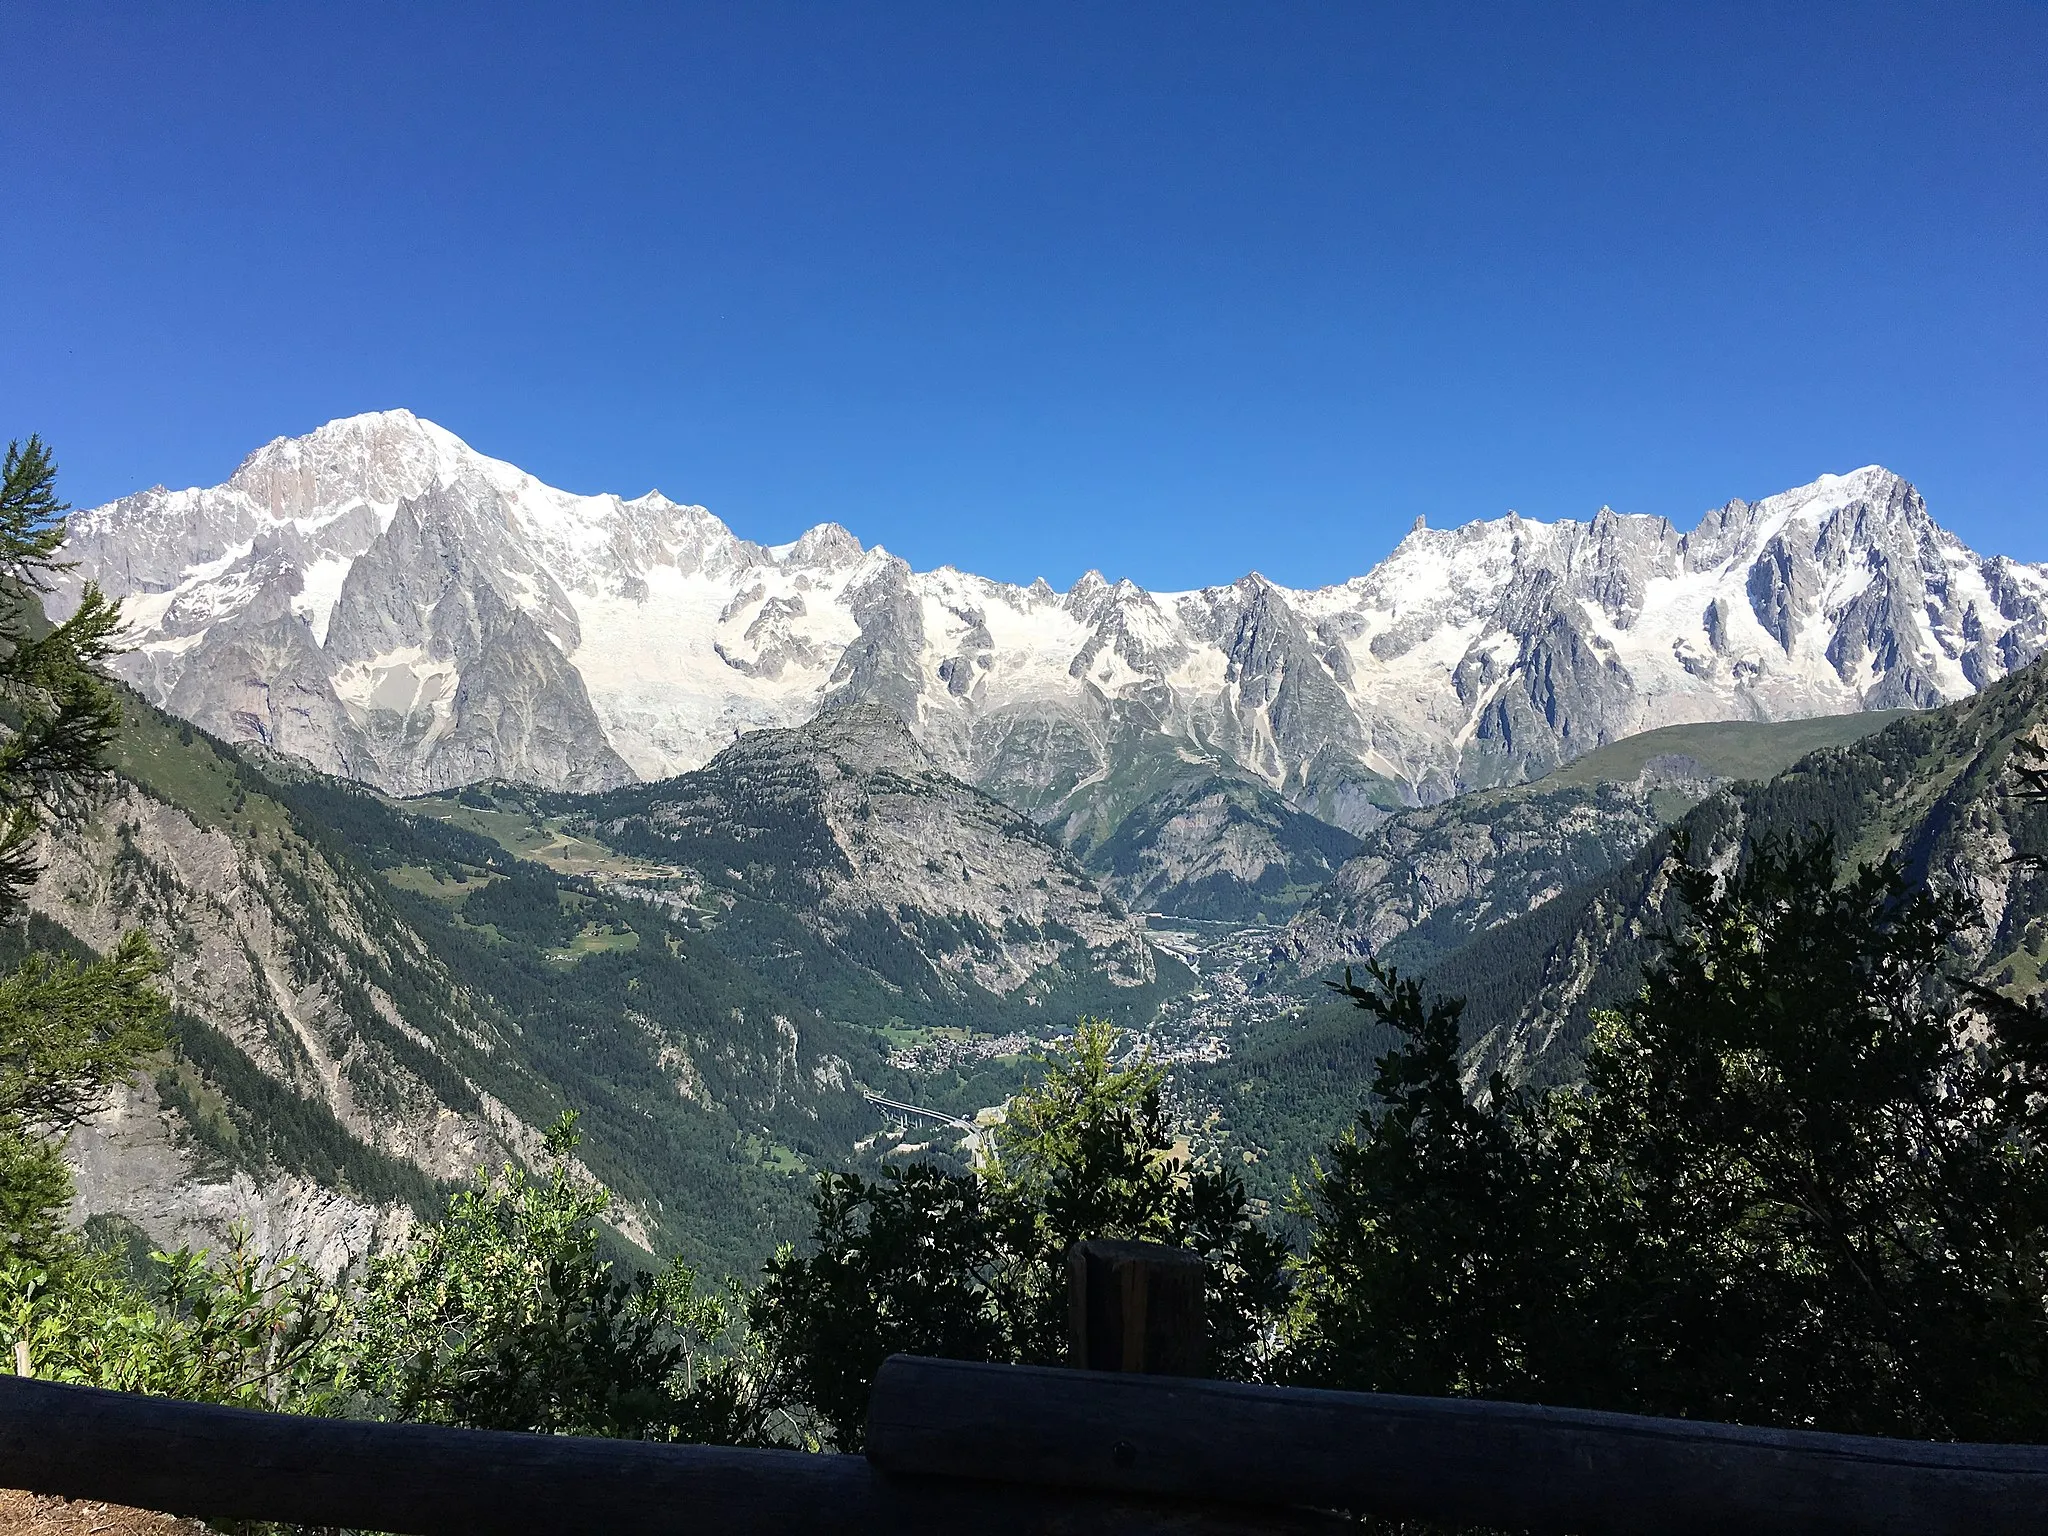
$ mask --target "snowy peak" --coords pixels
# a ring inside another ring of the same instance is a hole
[[[277,438],[245,459],[226,485],[278,520],[317,519],[354,500],[389,505],[458,479],[466,469],[486,467],[517,474],[511,466],[484,459],[449,432],[402,409],[364,414],[334,421],[301,438]]]
[[[1845,511],[1883,507],[1890,518],[1926,524],[1926,512],[1917,492],[1907,481],[1881,466],[1868,466],[1844,475],[1827,474],[1810,483],[1753,503],[1738,498],[1706,513],[1684,542],[1690,563],[1698,569],[1754,553],[1771,538],[1791,527],[1818,529]]]
[[[1139,799],[1218,771],[1260,780],[1296,808],[1355,829],[1395,806],[1531,776],[1605,742],[1657,726],[1716,719],[1776,719],[1959,699],[2048,648],[2048,569],[1977,555],[1934,523],[1914,487],[1877,465],[1709,511],[1683,535],[1666,518],[1601,508],[1586,522],[1504,516],[1440,530],[1417,523],[1376,568],[1334,587],[1294,591],[1256,574],[1193,592],[1154,593],[1090,570],[1065,593],[910,565],[828,520],[772,548],[739,538],[711,512],[652,491],[634,498],[561,492],[404,410],[357,415],[257,450],[218,488],[145,491],[74,518],[68,554],[125,604],[136,646],[122,667],[148,696],[231,739],[252,739],[401,793],[498,776],[579,788],[696,769],[750,730],[801,725],[825,708],[868,705],[903,723],[934,765],[988,788],[1072,837],[1098,837]]]
[[[843,569],[857,563],[866,552],[858,539],[836,522],[826,522],[809,529],[794,543],[770,551],[783,565],[801,568]]]

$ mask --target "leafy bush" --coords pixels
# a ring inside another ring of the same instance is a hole
[[[1101,1021],[1084,1021],[1071,1046],[1049,1057],[1044,1082],[1015,1099],[982,1167],[965,1175],[921,1164],[870,1180],[854,1174],[826,1174],[818,1180],[812,1254],[785,1247],[769,1263],[748,1312],[777,1403],[843,1450],[859,1449],[873,1377],[888,1354],[908,1352],[983,1361],[1062,1363],[1067,1349],[1065,1252],[1082,1238],[1119,1237],[1197,1248],[1208,1260],[1212,1355],[1220,1374],[1258,1377],[1266,1368],[1282,1298],[1282,1246],[1252,1222],[1241,1182],[1230,1172],[1193,1166],[1178,1151],[1161,1104],[1162,1072],[1146,1058],[1122,1069],[1115,1064],[1116,1031]]]
[[[1377,1071],[1378,1116],[1335,1150],[1304,1207],[1315,1225],[1294,1312],[1295,1369],[1305,1380],[1372,1389],[1475,1394],[1619,1409],[1935,1438],[2042,1438],[2048,1424],[2048,1013],[1953,979],[1951,940],[1970,917],[1962,900],[1912,888],[1890,860],[1839,880],[1830,841],[1762,846],[1725,881],[1674,856],[1665,868],[1689,912],[1629,1007],[1599,1018],[1582,1085],[1526,1099],[1497,1078],[1471,1099],[1458,1078],[1455,1004],[1424,1005],[1415,985],[1381,970],[1350,994],[1404,1037]]]
[[[0,1335],[26,1353],[32,1374],[46,1379],[146,1394],[256,1408],[286,1407],[318,1411],[328,1400],[317,1362],[334,1320],[335,1297],[294,1261],[267,1262],[252,1248],[246,1228],[238,1228],[220,1255],[185,1250],[152,1255],[156,1272],[148,1288],[133,1282],[116,1254],[84,1247],[48,1269],[16,1255],[0,1261]]]
[[[336,1385],[361,1410],[411,1421],[472,1427],[649,1439],[744,1443],[765,1439],[764,1418],[738,1360],[715,1349],[734,1333],[738,1308],[730,1296],[698,1295],[695,1275],[678,1260],[661,1273],[620,1277],[599,1251],[599,1223],[610,1207],[611,1195],[574,1170],[574,1116],[565,1114],[547,1137],[548,1168],[538,1180],[511,1165],[452,1197],[443,1220],[418,1231],[406,1245],[372,1263],[328,1356]]]

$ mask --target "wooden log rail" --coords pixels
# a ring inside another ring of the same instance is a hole
[[[886,1472],[999,1478],[1028,1486],[1138,1496],[1154,1492],[1252,1506],[1302,1505],[1520,1531],[1658,1536],[1985,1536],[2048,1532],[2048,1446],[1950,1444],[1759,1428],[1503,1403],[1275,1388],[1195,1379],[978,1364],[897,1356],[884,1363],[870,1404],[868,1456]]]
[[[206,1518],[264,1520],[439,1536],[705,1532],[707,1536],[1068,1536],[1111,1531],[1139,1536],[1206,1536],[1258,1532],[1328,1536],[1337,1522],[1304,1505],[1536,1532],[1854,1536],[1991,1536],[2048,1531],[2048,1447],[1938,1444],[1771,1430],[1516,1405],[1267,1388],[1182,1378],[981,1365],[898,1357],[885,1364],[874,1393],[867,1458],[497,1433],[262,1414],[0,1376],[0,1486],[124,1503]]]
[[[1110,1531],[1138,1536],[1332,1536],[1336,1522],[1316,1515],[1205,1508],[1180,1500],[1028,1488],[964,1479],[897,1478],[862,1457],[463,1430],[251,1412],[0,1375],[0,1487],[113,1502],[211,1520],[268,1521],[433,1536],[670,1536],[688,1532],[716,1536],[1089,1536]]]

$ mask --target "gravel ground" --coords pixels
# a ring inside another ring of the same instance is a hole
[[[198,1522],[89,1500],[74,1501],[10,1490],[0,1490],[0,1536],[212,1536],[210,1528]]]

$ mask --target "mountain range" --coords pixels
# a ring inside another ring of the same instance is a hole
[[[2048,646],[2048,568],[1977,555],[1936,524],[1910,484],[1875,466],[1708,512],[1687,532],[1661,517],[1601,510],[1588,522],[1493,518],[1446,531],[1417,526],[1370,572],[1322,590],[1288,590],[1257,575],[1193,592],[1155,593],[1090,572],[1066,591],[1002,583],[945,567],[927,573],[827,522],[778,547],[740,539],[707,510],[651,493],[632,499],[560,492],[403,410],[351,417],[259,449],[217,488],[143,491],[73,517],[66,556],[77,563],[57,608],[87,579],[125,600],[136,644],[123,669],[146,698],[231,742],[255,742],[321,770],[406,796],[495,779],[561,790],[601,790],[698,768],[743,732],[799,724],[831,705],[872,702],[902,717],[937,767],[992,793],[1083,853],[1107,841],[1139,805],[1215,777],[1252,787],[1264,807],[1246,822],[1273,830],[1282,808],[1356,834],[1394,808],[1535,777],[1600,745],[1659,726],[1720,719],[1771,720],[1946,703],[2007,674]],[[1313,884],[1284,835],[1243,839],[1236,878]]]

